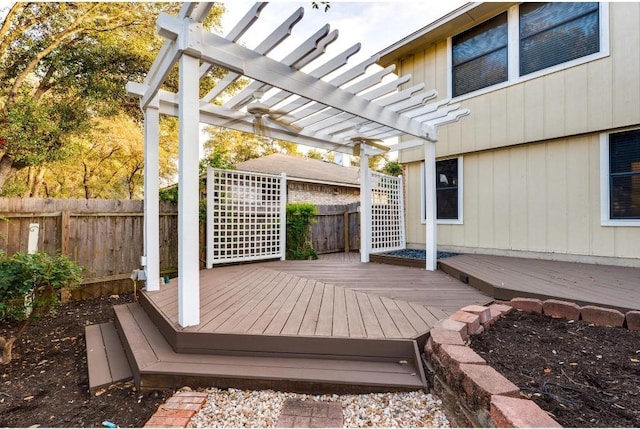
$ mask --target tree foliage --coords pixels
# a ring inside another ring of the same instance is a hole
[[[236,164],[241,162],[275,153],[286,153],[294,155],[300,154],[295,143],[270,138],[219,127],[210,126],[204,130],[211,136],[204,144],[205,157],[203,161],[203,165],[209,165],[219,168],[229,169],[234,168]]]
[[[87,149],[86,140],[96,135],[92,128],[102,119],[125,115],[140,124],[141,118],[138,100],[125,94],[125,86],[128,81],[142,81],[163,41],[155,33],[155,22],[160,11],[175,15],[181,6],[176,3],[40,2],[36,3],[15,3],[5,10],[4,18],[0,18],[0,155],[0,186],[19,171],[27,169],[37,170],[37,174],[28,173],[34,177],[42,176],[41,167],[76,158]],[[206,24],[206,28],[219,28],[223,6],[216,3]],[[221,72],[214,68],[203,80],[203,91],[207,90]],[[177,73],[175,69],[170,75],[165,85],[170,90],[177,90]],[[89,145],[98,146],[105,142],[91,142]],[[35,182],[26,187],[31,191]]]

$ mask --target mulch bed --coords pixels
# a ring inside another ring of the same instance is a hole
[[[640,332],[631,332],[625,329],[594,326],[582,321],[570,321],[517,311],[512,311],[484,333],[472,338],[471,347],[493,367],[521,389],[521,394],[528,396],[564,427],[640,427]]]
[[[103,323],[114,319],[113,305],[132,302],[132,293],[115,298],[106,297],[82,301],[76,301],[61,306],[55,316],[42,319],[31,325],[14,347],[14,359],[8,364],[0,364],[0,427],[29,427],[35,425],[45,427],[101,427],[103,421],[109,421],[121,427],[141,427],[172,392],[168,391],[158,391],[142,394],[136,390],[132,383],[119,383],[99,391],[94,395],[89,394],[84,325]],[[17,329],[15,324],[1,323],[0,336],[6,336]]]

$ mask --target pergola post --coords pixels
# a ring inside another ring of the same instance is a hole
[[[142,264],[144,267],[147,291],[159,291],[160,280],[159,229],[159,106],[157,98],[154,98],[150,104],[144,110],[144,137],[145,141],[144,150],[144,255]]]
[[[363,144],[360,147],[360,248],[361,262],[365,263],[369,262],[369,258],[371,246],[371,229],[372,213],[371,176],[369,170],[369,156],[367,152],[367,145]]]
[[[437,210],[436,187],[436,153],[435,142],[425,141],[424,145],[425,165],[424,171],[425,177],[425,210],[426,232],[426,269],[434,272],[437,268]]]
[[[179,193],[178,226],[178,269],[179,273],[178,290],[178,317],[179,325],[183,327],[198,325],[200,321],[199,270],[199,154],[199,82],[197,78],[199,71],[199,60],[184,53],[179,60]]]

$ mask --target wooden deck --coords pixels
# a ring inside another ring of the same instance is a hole
[[[461,255],[440,260],[439,265],[440,269],[499,300],[508,300],[515,297],[527,297],[543,299],[555,299],[568,300],[581,305],[600,305],[625,311],[632,310],[640,310],[640,268],[625,267],[531,259],[483,255]]]
[[[187,385],[247,388],[268,388],[316,393],[325,392],[366,392],[421,389],[427,386],[420,356],[430,328],[454,311],[469,304],[486,304],[495,299],[509,300],[513,297],[527,297],[567,299],[578,303],[603,305],[623,310],[640,309],[640,269],[477,255],[464,255],[439,260],[441,271],[429,272],[423,269],[374,263],[361,264],[357,253],[323,255],[319,261],[275,261],[214,268],[200,272],[201,323],[196,327],[179,328],[177,278],[157,292],[141,291],[139,304],[117,305],[115,322],[134,378],[139,388],[150,389]],[[95,343],[87,357],[104,362],[115,361],[107,347],[112,342],[113,330],[95,329]],[[94,379],[104,383],[123,376],[103,364],[103,375],[94,369]]]
[[[361,264],[357,253],[332,255],[316,261],[279,261],[220,267],[200,272],[200,307],[201,324],[183,329],[178,324],[178,295],[176,278],[156,292],[141,291],[139,303],[116,308],[117,323],[136,381],[141,388],[178,387],[188,379],[192,385],[257,386],[305,391],[373,391],[419,389],[426,386],[420,355],[431,327],[454,311],[465,305],[487,303],[492,299],[444,273],[431,273],[421,269],[377,264]]]

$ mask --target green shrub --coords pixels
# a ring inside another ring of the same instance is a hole
[[[294,260],[318,259],[318,256],[309,238],[311,225],[317,222],[315,218],[318,212],[316,205],[309,203],[289,203],[286,207],[286,258]]]
[[[53,257],[46,253],[37,252],[32,254],[17,253],[10,257],[0,253],[0,319],[10,319],[20,321],[30,318],[34,318],[55,311],[60,301],[60,291],[67,287],[72,288],[78,286],[82,280],[83,269],[65,256],[57,256]],[[27,305],[15,305],[20,302],[25,302]]]
[[[78,286],[82,280],[83,269],[65,256],[59,256],[53,257],[46,253],[39,252],[31,254],[17,253],[9,257],[0,251],[0,320],[8,319],[22,322],[21,327],[10,338],[0,337],[0,347],[2,351],[0,363],[8,364],[12,359],[12,351],[14,343],[24,332],[31,322],[38,318],[55,312],[60,302],[60,294],[63,288],[73,288]]]

